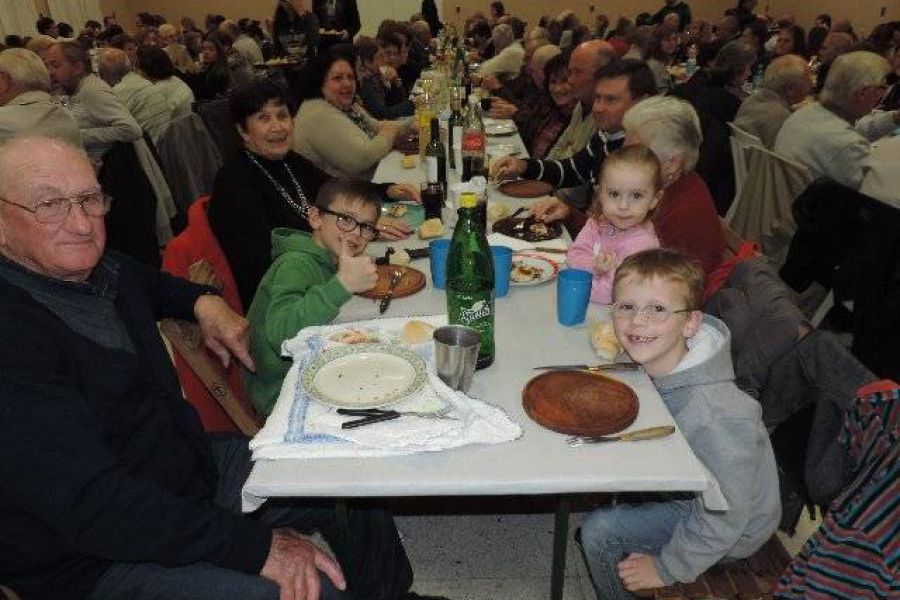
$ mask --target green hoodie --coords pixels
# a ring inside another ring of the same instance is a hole
[[[342,305],[352,297],[336,276],[337,268],[336,259],[328,250],[318,245],[309,233],[285,228],[277,228],[272,231],[273,262],[261,281],[247,315],[250,325],[250,346],[257,373],[245,373],[245,385],[252,402],[261,415],[268,416],[273,408],[291,363],[288,359],[281,357],[281,346],[284,341],[293,337],[304,327],[328,324],[336,317]]]

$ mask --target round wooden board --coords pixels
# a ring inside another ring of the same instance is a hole
[[[594,436],[609,435],[623,430],[632,424],[637,417],[639,405],[637,394],[625,384],[605,376],[584,371],[552,371],[540,375],[530,380],[523,391],[523,407],[530,418],[544,427],[564,434]]]
[[[384,297],[388,290],[391,273],[396,269],[403,269],[403,275],[393,292],[393,298],[402,298],[416,293],[425,287],[426,279],[425,274],[414,268],[406,266],[386,265],[377,265],[378,279],[376,285],[371,289],[366,292],[360,293],[360,296],[373,299],[379,299]]]
[[[518,198],[535,198],[548,195],[553,189],[552,185],[545,182],[533,180],[511,180],[503,183],[498,186],[498,190],[502,193],[508,196]]]

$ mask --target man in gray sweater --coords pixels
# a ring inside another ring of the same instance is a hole
[[[749,557],[773,535],[781,515],[776,463],[757,401],[736,388],[730,354],[730,334],[724,323],[698,310],[704,281],[701,268],[676,251],[655,249],[629,256],[617,270],[614,282],[612,313],[617,338],[633,360],[643,365],[696,456],[716,478],[728,505],[724,511],[707,508],[698,494],[668,495],[637,504],[623,503],[599,509],[588,516],[582,528],[583,551],[599,596],[605,599],[632,598],[633,591],[692,581],[721,559]]]

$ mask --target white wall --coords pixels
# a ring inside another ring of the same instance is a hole
[[[376,34],[378,25],[385,19],[390,19],[404,21],[408,20],[411,15],[420,11],[421,7],[421,0],[358,0],[357,4],[359,9],[362,26],[361,34],[372,36]],[[442,2],[436,2],[440,15],[443,9]]]

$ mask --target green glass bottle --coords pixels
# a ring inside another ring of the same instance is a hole
[[[450,324],[464,325],[476,329],[480,334],[480,345],[476,368],[485,368],[493,363],[495,354],[494,335],[494,272],[492,255],[483,228],[478,224],[477,209],[477,199],[475,194],[465,193],[460,196],[459,218],[455,227],[447,259],[446,295],[448,320]]]

